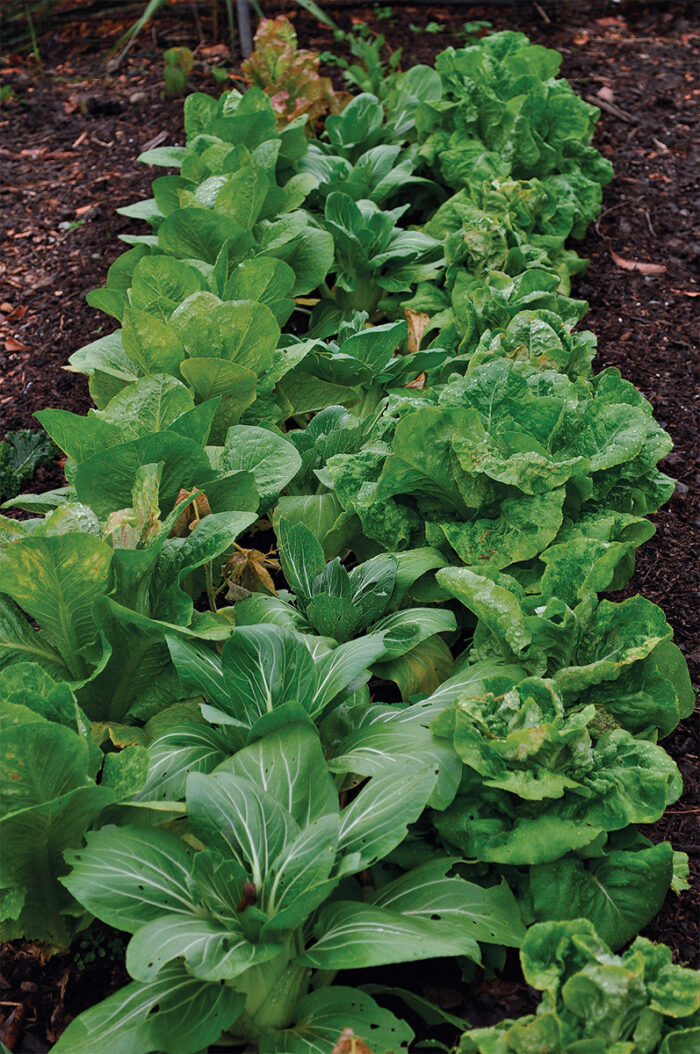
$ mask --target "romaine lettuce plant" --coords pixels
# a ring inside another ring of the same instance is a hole
[[[165,642],[166,630],[209,639],[226,639],[232,626],[225,610],[219,611],[216,596],[224,565],[238,535],[257,520],[258,510],[268,508],[301,465],[298,453],[283,437],[252,425],[230,429],[223,448],[205,447],[217,400],[210,401],[201,414],[184,385],[161,375],[141,380],[113,398],[105,410],[83,418],[58,409],[42,413],[42,422],[71,460],[67,470],[72,482],[48,517],[21,524],[11,543],[0,549],[7,626],[0,644],[0,656],[8,663],[27,659],[27,631],[14,615],[16,605],[36,621],[41,632],[31,632],[29,656],[50,672],[60,671],[72,684],[91,719],[124,722],[134,707],[142,719],[181,696]],[[196,611],[194,603],[203,592],[209,600],[210,614]]]
[[[437,571],[438,582],[478,617],[469,654],[470,663],[495,660],[515,665],[529,675],[549,678],[568,709],[596,706],[598,723],[604,728],[619,726],[644,740],[668,734],[680,721],[692,713],[694,699],[687,668],[679,649],[672,642],[673,632],[660,608],[638,595],[620,603],[597,599],[596,593],[610,585],[611,569],[619,558],[616,548],[622,543],[601,543],[599,548],[594,544],[562,562],[553,575],[553,558],[543,578],[545,591],[528,595],[510,575],[479,575],[468,569],[449,568]]]
[[[597,712],[591,706],[566,713],[563,702],[550,681],[528,677],[504,695],[489,691],[482,697],[463,696],[431,725],[436,735],[448,737],[466,767],[459,796],[448,810],[435,818],[437,828],[448,843],[458,846],[469,858],[508,864],[532,864],[553,861],[568,851],[589,845],[604,832],[620,830],[631,823],[653,823],[680,794],[682,786],[677,767],[661,748],[618,728],[598,734],[592,726]]]
[[[532,179],[559,180],[559,186],[577,201],[578,209],[572,229],[573,236],[580,238],[600,207],[601,187],[612,178],[612,166],[590,144],[599,111],[575,95],[567,81],[556,77],[562,59],[556,52],[531,43],[522,33],[502,32],[485,37],[475,45],[462,49],[449,48],[436,59],[436,69],[443,85],[440,100],[420,104],[416,120],[422,155],[447,185],[457,188],[476,182],[498,178]]]
[[[89,723],[66,684],[54,680],[34,664],[24,662],[1,671],[0,678],[0,833],[5,850],[0,863],[0,931],[3,941],[26,937],[42,942],[50,950],[66,949],[85,914],[58,880],[67,870],[62,856],[66,850],[81,847],[85,833],[110,804],[129,798],[144,781],[148,767],[148,753],[139,745],[105,757],[94,740]]]
[[[365,535],[390,551],[427,543],[455,555],[469,566],[498,570],[538,559],[557,543],[560,531],[582,516],[642,516],[658,508],[672,492],[673,483],[656,469],[656,461],[670,449],[669,439],[654,421],[649,404],[614,370],[603,372],[590,387],[581,380],[574,384],[557,372],[539,370],[526,363],[498,360],[478,366],[463,380],[456,380],[418,399],[396,400],[393,433],[381,422],[381,441],[354,454],[333,456],[326,465],[341,507],[359,517]]]

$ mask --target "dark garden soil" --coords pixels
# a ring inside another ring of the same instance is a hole
[[[595,144],[615,163],[616,179],[605,191],[603,213],[579,249],[592,260],[588,275],[578,281],[574,292],[591,303],[586,323],[600,339],[597,367],[616,366],[652,401],[657,417],[676,442],[665,468],[679,481],[675,497],[655,519],[658,534],[639,553],[636,573],[624,595],[640,592],[664,608],[697,683],[700,678],[699,585],[700,531],[700,467],[698,317],[700,290],[700,220],[693,208],[698,199],[698,125],[700,28],[691,3],[576,0],[518,0],[509,5],[394,6],[392,18],[378,20],[370,7],[326,4],[341,25],[362,19],[384,34],[390,48],[403,47],[401,67],[428,60],[450,43],[460,46],[463,22],[486,18],[497,28],[515,28],[564,54],[562,71],[579,93],[602,108]],[[183,142],[181,102],[162,100],[162,50],[175,45],[196,46],[200,38],[191,3],[165,7],[116,71],[105,68],[104,56],[130,20],[57,24],[39,39],[41,63],[13,53],[0,58],[0,85],[12,85],[15,98],[0,104],[0,440],[8,430],[37,426],[31,414],[50,405],[85,413],[90,404],[84,378],[61,369],[72,351],[114,328],[109,319],[85,305],[85,292],[103,283],[108,266],[126,247],[116,236],[135,227],[114,210],[148,195],[153,172],[134,160],[148,145]],[[4,946],[0,972],[0,1037],[15,1052],[46,1051],[74,1015],[126,980],[114,936],[102,930],[75,956],[56,957],[45,965],[32,945]],[[670,945],[677,961],[698,965],[699,860],[698,723],[688,719],[665,742],[684,774],[685,794],[647,834],[689,854],[695,891],[673,896],[644,934]],[[420,971],[427,995],[478,1024],[529,1011],[534,999],[513,968],[505,971],[510,980],[474,983],[465,1002],[458,973]],[[220,90],[209,67],[237,68],[224,45],[215,41],[207,3],[198,6],[202,37],[191,87],[215,93]],[[301,43],[319,50],[334,47],[328,32],[302,11],[296,14]],[[62,483],[57,465],[42,467],[30,489],[40,491]],[[294,9],[294,4],[265,3],[266,15]],[[442,32],[413,32],[431,23],[445,27]]]

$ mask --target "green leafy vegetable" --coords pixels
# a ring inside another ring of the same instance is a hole
[[[146,1053],[149,1049],[148,1011],[158,990],[167,1007],[186,978],[202,992],[194,1013],[202,1036],[209,1026],[211,1011],[204,996],[216,981],[227,995],[228,1018],[219,1021],[219,1031],[281,1050],[274,1030],[284,1030],[285,1041],[294,1047],[304,1034],[303,1022],[316,1002],[308,993],[313,969],[357,967],[448,953],[479,958],[477,939],[520,944],[521,928],[513,919],[514,902],[507,889],[485,890],[445,876],[453,862],[447,858],[383,886],[371,904],[362,903],[361,887],[349,877],[375,863],[401,840],[405,825],[418,817],[436,780],[430,763],[416,770],[409,795],[390,772],[397,793],[387,799],[387,776],[373,776],[347,809],[342,810],[315,731],[306,724],[293,724],[268,734],[238,753],[211,775],[192,772],[187,779],[186,801],[191,831],[204,848],[193,853],[177,835],[144,827],[105,828],[89,836],[87,848],[71,855],[73,869],[63,884],[98,917],[132,933],[126,961],[135,982],[125,991],[134,1004],[134,1016],[123,1012],[116,1041]],[[80,1049],[85,1036],[105,1034],[108,1002],[78,1018],[57,1045],[58,1051]],[[370,998],[340,988],[326,1007],[336,1011],[335,1028],[341,1031],[349,998],[358,998],[371,1014],[378,1012]],[[195,1041],[162,1037],[158,1042],[170,1049],[195,1051]],[[384,1011],[383,1028],[401,1036],[400,1026]],[[327,900],[343,880],[342,899]],[[377,822],[376,803],[383,802],[384,818]],[[123,1009],[123,992],[111,1004]]]
[[[280,123],[285,124],[303,114],[307,116],[311,126],[327,113],[337,113],[349,99],[347,95],[335,92],[330,79],[319,75],[320,55],[298,47],[296,31],[286,17],[279,16],[274,19],[262,19],[255,35],[255,48],[252,54],[242,65],[242,72],[249,84],[262,88],[270,97]]]
[[[52,458],[54,453],[53,445],[46,436],[24,429],[14,432],[10,432],[0,444],[0,502],[14,498],[21,490],[24,484],[33,477],[38,467]]]
[[[536,1014],[514,1021],[508,1020],[492,1027],[468,1031],[462,1038],[459,1051],[486,1054],[499,1051],[558,1050],[623,1051],[668,1054],[672,1051],[691,1050],[698,1037],[697,1012],[700,1005],[700,981],[694,972],[672,963],[670,950],[639,937],[621,957],[612,955],[591,924],[583,920],[564,923],[543,923],[530,928],[520,953],[526,981],[544,993]]]
[[[570,286],[586,264],[570,247],[597,213],[611,167],[590,144],[597,113],[556,76],[561,57],[515,33],[496,33],[402,73],[368,26],[344,36],[355,61],[342,67],[360,93],[347,103],[319,73],[319,57],[299,50],[289,22],[262,23],[245,93],[190,94],[184,105],[186,145],[149,150],[141,160],[173,171],[154,179],[152,197],[119,210],[149,232],[123,235],[128,247],[88,299],[120,326],[72,355],[69,369],[87,374],[95,408],[82,416],[51,408],[37,417],[64,455],[65,487],[13,497],[18,474],[35,466],[43,439],[0,446],[0,484],[27,518],[0,517],[0,827],[12,851],[0,866],[1,933],[62,949],[92,915],[130,934],[126,963],[134,982],[73,1021],[55,1048],[58,1054],[89,1054],[102,1045],[124,1054],[198,1054],[210,1044],[255,1045],[261,1054],[310,1054],[333,1047],[348,1026],[373,1050],[407,1050],[412,1030],[372,997],[382,990],[333,985],[335,971],[458,956],[498,972],[508,947],[522,945],[525,977],[546,993],[538,1015],[465,1035],[462,1050],[673,1052],[697,1041],[695,980],[645,940],[614,957],[655,914],[668,891],[686,889],[687,858],[667,843],[651,844],[634,825],[655,821],[681,791],[679,771],[658,743],[694,706],[687,668],[662,612],[642,597],[607,598],[633,575],[636,549],[654,533],[647,517],[669,498],[674,484],[656,467],[671,447],[644,397],[613,368],[593,376],[594,335],[576,328],[586,309]],[[390,991],[427,1020],[456,1023],[415,992]]]

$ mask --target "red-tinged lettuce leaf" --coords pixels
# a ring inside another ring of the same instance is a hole
[[[335,91],[329,78],[319,75],[320,54],[298,47],[296,32],[291,22],[283,15],[273,19],[262,19],[255,36],[255,48],[250,57],[243,62],[241,69],[248,84],[262,89],[269,95],[277,118],[278,126],[282,127],[301,115],[307,115],[310,128],[328,113],[339,113],[351,97],[346,93]]]

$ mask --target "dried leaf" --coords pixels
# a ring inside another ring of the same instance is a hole
[[[665,273],[667,269],[665,265],[629,260],[620,256],[611,249],[611,256],[616,265],[621,268],[628,271],[637,271],[643,274],[660,274]]]
[[[429,315],[406,308],[404,312],[408,327],[408,349],[411,354],[418,352],[423,335],[430,321]]]
[[[12,337],[7,337],[5,340],[5,350],[8,352],[13,352],[26,351],[31,350],[29,346],[23,344]]]
[[[408,383],[403,387],[417,390],[421,390],[424,388],[426,380],[426,376],[425,372],[421,371],[416,378],[412,381]]]
[[[0,1039],[10,1051],[14,1051],[16,1045],[23,1030],[27,1009],[25,1003],[20,1003],[15,1006],[8,1018],[4,1021],[0,1030]]]
[[[245,549],[236,545],[236,551],[229,559],[224,568],[224,579],[228,586],[227,599],[234,602],[245,598],[255,592],[268,592],[276,595],[276,588],[269,570],[280,570],[280,563],[266,554],[254,549]]]
[[[215,59],[223,59],[225,60],[230,58],[230,49],[224,44],[213,44],[215,45],[200,46],[197,53],[208,61]]]
[[[201,518],[211,513],[211,508],[205,494],[197,493],[194,503],[190,503],[177,518],[170,537],[185,537],[196,525]],[[180,504],[195,494],[195,490],[180,489],[174,505]]]

